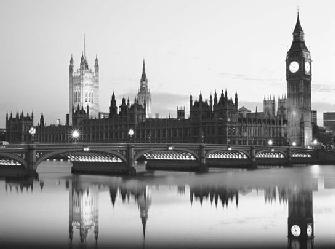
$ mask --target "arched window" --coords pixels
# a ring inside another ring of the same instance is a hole
[[[93,103],[93,91],[91,95],[91,99],[92,101],[91,102]]]
[[[88,102],[88,95],[86,91],[85,96],[85,102]]]

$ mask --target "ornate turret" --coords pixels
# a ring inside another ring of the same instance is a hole
[[[40,126],[43,127],[45,126],[44,116],[41,112],[40,122]]]
[[[213,104],[212,93],[211,95],[210,93],[210,109],[212,112]]]
[[[80,69],[83,70],[85,69],[85,63],[86,65],[85,60],[84,54],[82,51],[81,61],[80,65]]]
[[[110,106],[109,117],[113,117],[117,115],[117,108],[115,96],[114,92],[113,90],[113,94],[112,94]]]
[[[99,68],[97,55],[96,54],[95,63],[95,73],[98,74],[99,72]]]
[[[74,62],[72,54],[71,55],[69,67],[69,74],[71,74],[72,75],[74,67]]]
[[[235,96],[235,105],[237,111],[238,109],[238,95],[236,91]]]
[[[300,19],[299,10],[297,14],[297,19],[295,27],[293,34],[293,37],[294,41],[304,41],[304,33],[300,23]]]
[[[215,89],[214,98],[214,105],[217,105],[217,93]]]
[[[142,71],[141,82],[147,82],[147,79],[145,69],[145,60],[143,59]]]
[[[94,69],[89,67],[86,55],[86,49],[85,36],[84,38],[84,48],[80,60],[80,65],[78,69],[74,71],[74,62],[72,54],[71,56],[69,68],[69,110],[69,125],[72,125],[73,118],[73,114],[72,109],[76,108],[78,104],[86,110],[86,106],[89,105],[89,118],[99,118],[99,67],[97,55],[95,59]]]
[[[145,60],[143,59],[142,69],[142,73],[140,81],[140,88],[138,92],[137,97],[138,103],[144,107],[145,107],[146,115],[146,117],[149,117],[151,112],[151,95],[148,86],[148,80],[146,75],[145,64]]]

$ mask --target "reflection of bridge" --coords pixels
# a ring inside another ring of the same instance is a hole
[[[194,170],[205,170],[209,167],[227,167],[231,166],[236,167],[254,167],[258,165],[288,165],[292,163],[313,163],[318,157],[316,151],[299,147],[277,146],[260,147],[246,146],[229,146],[218,144],[192,144],[188,143],[168,144],[156,144],[120,143],[116,144],[104,143],[75,143],[71,144],[39,144],[9,145],[0,149],[0,159],[9,162],[7,168],[11,166],[20,167],[30,171],[35,171],[38,165],[44,160],[56,158],[64,158],[73,162],[73,171],[89,173],[125,173],[134,172],[135,162],[140,159],[148,161],[147,167],[155,169]]]

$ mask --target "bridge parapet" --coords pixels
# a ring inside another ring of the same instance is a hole
[[[280,146],[230,146],[219,144],[189,143],[159,143],[155,144],[151,143],[144,144],[134,143],[94,143],[50,144],[37,144],[9,145],[4,148],[0,148],[0,156],[10,158],[19,162],[28,170],[35,170],[40,163],[50,157],[63,153],[92,151],[90,152],[102,152],[119,157],[124,162],[125,166],[131,170],[134,166],[136,160],[146,153],[152,153],[162,151],[179,153],[184,161],[192,158],[199,163],[199,169],[205,169],[208,165],[208,161],[223,160],[229,161],[236,160],[235,164],[237,165],[239,159],[245,165],[248,161],[249,165],[256,166],[259,161],[265,159],[274,158],[286,160],[286,164],[291,164],[293,159],[296,163],[300,160],[306,161],[310,157],[316,158],[316,152],[312,150],[298,147]],[[176,160],[175,157],[170,160]],[[228,161],[225,165],[229,165]]]

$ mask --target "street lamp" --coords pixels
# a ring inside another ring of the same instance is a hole
[[[273,140],[271,139],[268,140],[268,145],[271,146],[273,145]]]
[[[312,145],[317,145],[318,143],[317,139],[314,139],[312,143],[314,144]]]
[[[31,141],[33,144],[34,140],[34,136],[36,133],[36,128],[32,126],[29,130],[30,131],[28,131],[31,136]]]
[[[293,141],[292,144],[292,146],[296,146],[297,145],[295,141]]]
[[[131,127],[128,132],[129,138],[130,142],[131,141],[133,136],[135,132],[134,131]]]
[[[74,131],[73,129],[71,136],[72,134],[72,138],[73,138],[76,143],[78,139],[79,139],[80,135],[80,134],[79,130],[75,129]]]

